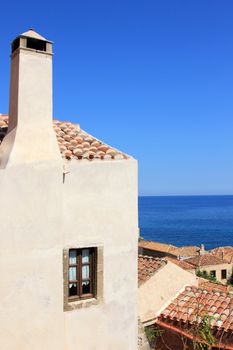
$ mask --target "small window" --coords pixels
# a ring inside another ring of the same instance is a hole
[[[216,278],[216,272],[217,271],[213,270],[211,272],[210,270],[210,275],[215,278]]]
[[[227,271],[228,270],[224,269],[222,270],[221,271],[221,279],[226,279],[227,277]]]
[[[68,284],[68,300],[71,301],[82,299],[93,298],[95,295],[96,285],[95,281],[96,281],[96,248],[86,248],[82,249],[69,249]]]
[[[46,51],[46,41],[40,40],[33,38],[27,38],[27,42],[26,47],[29,48],[34,49],[40,51]]]

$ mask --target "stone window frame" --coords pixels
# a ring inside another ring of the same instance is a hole
[[[70,311],[83,308],[89,307],[93,305],[97,305],[103,301],[103,246],[90,244],[87,246],[70,246],[63,249],[63,297],[64,311]],[[92,298],[80,300],[73,301],[69,300],[68,281],[69,257],[69,249],[84,249],[86,248],[95,248],[97,252],[96,273],[96,295]]]

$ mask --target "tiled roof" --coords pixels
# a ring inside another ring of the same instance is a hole
[[[222,328],[229,329],[233,331],[233,294],[217,291],[213,291],[207,290],[200,288],[189,286],[174,300],[170,304],[166,309],[162,311],[161,316],[166,318],[167,317],[174,319],[181,320],[192,323],[200,321],[200,318],[206,315],[210,316],[212,318],[211,325],[212,327],[217,326],[218,328]]]
[[[232,288],[231,287],[220,283],[216,283],[200,277],[198,277],[198,286],[203,289],[210,291],[219,291],[227,293],[228,292],[232,290]]]
[[[233,337],[233,293],[228,293],[189,286],[185,288],[186,289],[177,296],[161,313],[158,320],[158,324],[167,324],[171,324],[181,331],[186,329],[188,331],[192,328],[187,328],[187,325],[191,326],[202,321],[203,317],[208,316],[210,317],[210,322],[213,333],[216,338],[220,338],[221,344],[225,344],[232,345]]]
[[[208,253],[206,254],[197,256],[192,258],[186,259],[186,262],[195,266],[195,267],[202,266],[217,265],[226,263],[227,262],[223,260],[218,257]]]
[[[171,253],[177,256],[193,256],[199,254],[200,248],[196,246],[182,246],[184,247],[179,247],[172,250]]]
[[[78,126],[80,125],[69,122],[62,122],[57,120],[53,120],[53,125],[59,147],[63,158],[70,159],[75,159],[80,160],[84,159],[93,160],[109,160],[128,159],[129,157],[121,152],[107,145],[84,131]],[[4,114],[0,114],[0,143],[6,134],[8,126],[8,115]]]
[[[147,256],[139,255],[138,258],[138,281],[139,285],[140,285],[146,281],[158,270],[166,265],[166,261],[162,260],[161,259]]]
[[[174,258],[172,257],[166,257],[166,261],[167,260],[175,264],[185,270],[193,270],[194,268],[194,266],[188,263],[187,260],[176,259],[174,256]]]
[[[150,249],[153,250],[167,253],[174,249],[176,247],[170,244],[160,243],[161,242],[150,241],[142,239],[139,242],[139,247],[144,248]]]
[[[230,263],[233,263],[233,247],[231,246],[226,246],[224,247],[220,247],[210,250],[211,254],[223,259]]]

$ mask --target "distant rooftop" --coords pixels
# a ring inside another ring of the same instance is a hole
[[[171,253],[177,256],[191,256],[198,255],[200,250],[200,248],[196,246],[182,246],[184,247],[179,247],[174,249],[170,252],[173,252]]]
[[[208,254],[201,255],[191,258],[184,260],[188,263],[191,264],[196,267],[201,266],[199,267],[204,266],[217,265],[227,263],[226,261],[222,259],[217,256],[212,255],[207,253]]]
[[[145,248],[161,252],[168,253],[177,248],[176,246],[169,244],[152,241],[141,239],[139,242],[139,247],[144,248]]]
[[[233,247],[231,246],[224,246],[222,247],[218,247],[214,249],[210,250],[211,254],[216,256],[227,261],[229,263],[233,263]]]

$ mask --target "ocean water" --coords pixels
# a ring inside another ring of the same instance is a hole
[[[205,244],[206,249],[210,249],[219,246],[226,246],[233,245],[233,196],[157,196],[153,197],[139,197],[139,224],[142,238],[173,244],[177,246],[190,245],[196,245]]]

